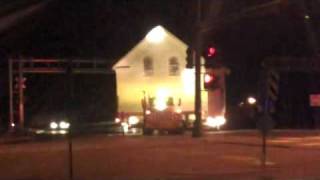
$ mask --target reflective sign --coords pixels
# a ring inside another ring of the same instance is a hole
[[[310,94],[309,98],[310,100],[310,106],[313,107],[320,107],[320,94]]]

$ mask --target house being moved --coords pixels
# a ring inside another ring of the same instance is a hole
[[[172,99],[174,104],[181,108],[181,113],[186,114],[185,118],[193,120],[195,115],[193,114],[194,108],[195,82],[194,69],[186,69],[186,51],[188,47],[186,44],[161,26],[155,26],[138,44],[116,63],[113,67],[116,73],[117,92],[118,100],[118,112],[127,117],[135,115],[141,120],[143,113],[141,102],[142,98],[155,98],[155,109],[161,110],[165,108],[168,98]],[[217,96],[217,92],[210,92],[203,90],[201,91],[202,105],[202,113],[204,118],[208,118],[210,110],[207,107],[212,104],[212,99],[208,98],[208,94],[213,93]],[[218,106],[218,111],[215,112],[215,116],[224,116],[224,102]],[[206,71],[204,67],[201,68],[202,74]],[[218,95],[224,100],[221,93]]]

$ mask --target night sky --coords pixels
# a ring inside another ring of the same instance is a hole
[[[26,57],[47,58],[66,58],[99,59],[107,60],[112,64],[132,48],[136,43],[140,41],[151,28],[160,24],[188,44],[192,43],[197,1],[193,0],[163,0],[159,1],[141,0],[95,0],[87,1],[83,0],[77,1],[51,0],[44,8],[19,22],[4,31],[0,32],[0,43],[2,68],[1,95],[1,107],[6,106],[7,88],[4,88],[6,83],[6,56],[12,56],[21,55]],[[228,25],[220,26],[216,31],[205,34],[204,45],[213,44],[220,49],[225,63],[231,70],[231,74],[228,78],[228,101],[230,105],[236,105],[245,97],[250,94],[257,94],[261,60],[269,56],[310,56],[310,48],[308,44],[304,20],[298,7],[294,4],[283,8],[281,12],[261,17],[249,17]],[[221,19],[231,13],[239,11],[243,8],[257,4],[256,0],[226,0],[220,15]],[[316,20],[320,17],[317,10],[318,6],[317,1],[308,1],[311,16]],[[210,21],[211,15],[207,12],[211,7],[212,1],[204,1],[205,5],[203,19]],[[108,77],[106,89],[114,89],[114,77]],[[10,12],[0,8],[0,18]],[[3,1],[3,5],[14,4],[18,1]],[[39,85],[35,82],[32,86],[35,90]],[[23,9],[23,5],[17,4],[17,9]],[[300,78],[291,81],[297,82],[305,80]],[[2,117],[6,117],[5,112],[2,112]],[[265,0],[258,3],[269,2]],[[32,0],[32,3],[40,1]],[[318,24],[312,24],[317,28]]]
[[[113,60],[124,54],[139,41],[140,41],[151,28],[159,24],[161,24],[179,37],[188,41],[191,35],[190,30],[193,23],[193,12],[191,12],[193,3],[186,3],[182,0],[174,1],[167,0],[163,1],[132,0],[128,1],[107,1],[103,0],[85,1],[69,1],[55,0],[50,3],[41,11],[24,21],[20,23],[15,27],[6,32],[2,38],[1,45],[8,51],[14,53],[19,52],[26,55],[35,56],[52,57],[56,56],[69,57],[80,57],[84,58],[89,57],[109,59]]]

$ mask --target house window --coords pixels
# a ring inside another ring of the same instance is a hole
[[[172,76],[176,76],[180,75],[179,63],[177,58],[175,57],[171,57],[169,60],[169,75]]]
[[[153,67],[153,61],[151,57],[146,57],[143,59],[144,67],[144,72],[145,76],[149,76],[153,75],[154,68]]]

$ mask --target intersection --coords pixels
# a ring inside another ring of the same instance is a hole
[[[260,164],[261,152],[261,141],[259,132],[249,130],[247,131],[224,131],[207,133],[204,137],[195,139],[188,134],[181,136],[125,136],[100,134],[78,137],[73,140],[73,150],[74,179],[84,180],[89,179],[197,179],[259,179],[263,178],[282,179],[312,178],[320,175],[317,169],[320,159],[320,139],[318,131],[274,131],[268,139],[267,156],[267,165],[264,169]],[[12,179],[27,180],[36,178],[40,180],[45,179],[68,179],[68,148],[66,139],[59,139],[47,141],[30,141],[13,144],[8,143],[0,145],[0,157],[3,161],[0,165],[1,172],[3,179]]]

